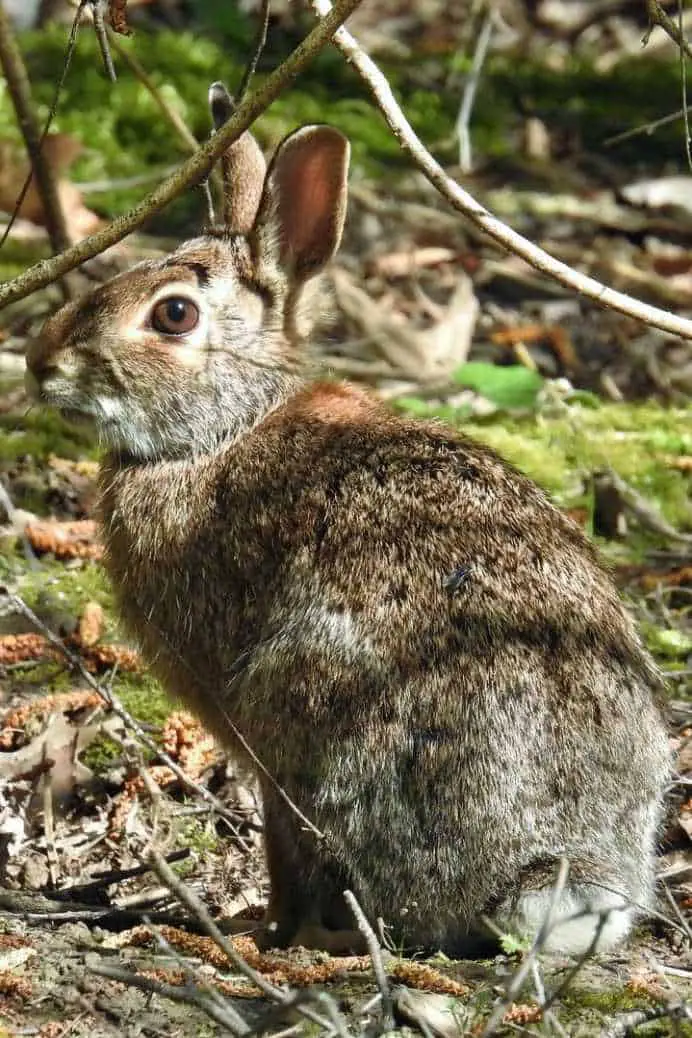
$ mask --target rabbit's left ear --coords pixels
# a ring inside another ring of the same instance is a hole
[[[336,252],[340,242],[346,213],[347,185],[350,145],[345,136],[331,126],[305,126],[287,137],[279,147],[269,167],[254,230],[260,264],[268,252],[279,252],[274,258],[293,283],[300,283],[319,273]]]
[[[223,222],[228,232],[245,235],[249,233],[254,224],[262,195],[266,171],[266,163],[259,146],[250,132],[246,131],[227,150],[220,159],[224,189]],[[215,130],[219,129],[231,116],[234,110],[233,99],[222,82],[214,82],[209,89],[209,105]]]

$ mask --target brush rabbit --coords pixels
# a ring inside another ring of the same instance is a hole
[[[286,946],[354,927],[341,892],[352,888],[369,918],[382,917],[402,946],[476,955],[488,937],[484,916],[502,931],[535,934],[551,901],[557,862],[569,859],[569,877],[554,903],[547,949],[579,954],[593,941],[607,949],[627,936],[639,907],[653,903],[656,834],[670,758],[657,698],[661,681],[592,546],[543,492],[494,453],[442,424],[396,417],[369,394],[345,383],[310,383],[304,342],[319,299],[317,276],[338,248],[345,214],[349,144],[327,126],[307,126],[283,140],[266,172],[259,148],[247,133],[227,153],[228,231],[190,240],[164,259],[143,262],[54,314],[28,352],[28,386],[38,400],[93,423],[106,449],[99,480],[108,569],[125,623],[139,640],[154,671],[259,778],[264,800],[266,852],[270,879],[269,943]],[[326,837],[316,836],[284,800],[276,784]]]

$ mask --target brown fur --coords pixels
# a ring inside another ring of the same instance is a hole
[[[403,942],[454,953],[476,951],[482,912],[502,926],[533,926],[535,902],[563,855],[573,864],[564,906],[604,906],[602,883],[643,904],[652,898],[654,839],[669,760],[665,732],[651,692],[661,686],[658,674],[592,547],[536,486],[493,453],[443,425],[396,418],[365,392],[343,384],[306,385],[299,371],[300,343],[285,336],[299,280],[325,263],[338,242],[344,199],[331,167],[339,142],[318,128],[294,141],[279,181],[299,207],[279,229],[281,203],[265,201],[248,240],[189,242],[167,265],[211,268],[210,280],[195,290],[209,318],[206,360],[195,373],[177,361],[178,343],[139,344],[127,321],[132,298],[155,283],[165,265],[147,264],[54,317],[28,356],[32,387],[47,400],[92,413],[94,401],[122,391],[128,410],[119,414],[101,479],[107,563],[124,620],[140,641],[155,673],[242,759],[233,725],[296,804],[328,837],[322,842],[306,830],[264,777],[265,832],[276,943],[287,943],[312,924],[340,930],[352,925],[340,892],[350,886],[371,918],[381,915]],[[319,235],[306,238],[300,208],[317,203],[290,191],[301,174],[303,153],[320,180]],[[263,305],[246,318],[242,294],[254,285]],[[573,950],[580,945],[568,926],[557,945]],[[251,283],[240,272],[248,254],[253,257]],[[79,371],[63,370],[66,350]],[[623,936],[630,922],[614,929],[611,943]],[[108,329],[126,335],[120,348]]]

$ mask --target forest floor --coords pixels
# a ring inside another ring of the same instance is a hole
[[[692,1005],[692,799],[692,560],[692,349],[685,343],[583,301],[487,243],[411,172],[333,54],[261,121],[257,131],[267,145],[296,123],[317,119],[341,126],[356,143],[346,238],[327,285],[331,302],[315,358],[323,373],[363,381],[401,411],[441,417],[490,444],[541,484],[595,538],[669,683],[667,710],[677,767],[660,854],[661,918],[645,921],[626,950],[580,963],[541,955],[505,1004],[502,998],[528,952],[507,934],[504,954],[488,961],[406,960],[387,952],[384,964],[394,990],[398,1025],[437,1035],[480,1034],[499,1004],[498,1033],[692,1035],[685,1005]],[[0,585],[27,606],[18,612],[0,597],[0,1035],[209,1035],[226,1032],[200,1008],[142,991],[95,971],[114,966],[181,990],[188,967],[223,994],[253,1028],[269,1004],[225,959],[142,860],[152,838],[217,919],[257,913],[267,898],[257,795],[192,718],[174,709],[118,628],[93,517],[97,452],[86,434],[28,406],[21,383],[25,343],[60,300],[55,286],[0,313],[0,479],[10,502],[0,521]],[[642,28],[636,21],[604,22],[577,52],[552,35],[519,62],[511,47],[499,48],[486,64],[473,121],[474,170],[461,177],[452,130],[468,58],[458,19],[442,30],[439,15],[411,64],[411,26],[386,66],[415,125],[454,176],[497,215],[557,256],[619,289],[679,313],[692,313],[692,189],[679,122],[608,148],[603,140],[679,108],[678,63],[673,51],[633,57]],[[144,86],[124,71],[115,89],[103,81],[92,42],[81,41],[58,116],[63,164],[81,147],[70,176],[69,214],[75,234],[127,208],[148,188],[127,178],[157,175],[182,155]],[[169,100],[199,135],[205,133],[204,96],[209,80],[232,75],[235,21],[221,24],[217,36],[155,28],[144,21],[132,45]],[[261,956],[246,937],[235,946],[266,977],[285,989],[327,991],[354,1034],[375,1021],[357,1011],[379,990],[369,960],[295,950]],[[202,206],[196,194],[188,196],[106,257],[113,270],[167,249],[194,231]],[[64,26],[22,40],[42,104],[50,97],[65,41]],[[25,216],[0,254],[0,277],[9,277],[46,252],[45,234]],[[8,101],[0,95],[0,209],[9,207],[22,165]],[[93,681],[113,692],[155,746],[145,749],[93,688]],[[222,814],[181,783],[156,757],[157,746],[225,808]],[[66,641],[71,662],[50,642],[50,632]],[[365,22],[375,45],[387,28]],[[557,992],[551,1011],[541,1014],[540,1004]]]

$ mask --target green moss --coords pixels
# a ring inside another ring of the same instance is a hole
[[[604,990],[597,990],[571,986],[561,1000],[563,1005],[569,1009],[577,1009],[582,1011],[586,1009],[596,1010],[606,1016],[648,1007],[655,1003],[652,998],[643,993],[634,993],[624,988],[608,988]]]
[[[474,111],[472,131],[476,155],[494,157],[496,173],[506,179],[497,162],[516,163],[516,137],[529,111],[538,115],[552,128],[570,131],[583,151],[600,150],[604,137],[643,123],[679,106],[678,62],[650,61],[645,55],[600,74],[583,57],[555,70],[528,60],[520,62],[502,55],[488,61]],[[166,167],[188,154],[149,94],[120,59],[118,83],[112,85],[103,74],[94,34],[82,33],[63,91],[53,129],[76,135],[85,145],[70,175],[77,181],[111,181]],[[171,106],[200,139],[209,133],[206,93],[209,82],[219,78],[236,88],[256,26],[234,7],[213,0],[219,17],[209,15],[209,4],[199,5],[200,24],[189,31],[160,30],[150,34],[141,29],[122,44],[139,60]],[[333,48],[326,48],[256,125],[261,142],[269,145],[300,122],[327,121],[342,129],[352,139],[355,163],[376,175],[391,175],[392,166],[406,168],[408,163],[356,74]],[[384,62],[384,69],[411,122],[433,151],[450,160],[455,157],[454,130],[459,92],[453,87],[469,66],[451,56],[421,57],[414,60]],[[41,112],[46,115],[65,56],[66,27],[50,24],[37,33],[22,34],[21,42]],[[681,126],[673,124],[650,137],[642,136],[618,149],[617,156],[640,164],[648,156],[659,167],[668,160],[684,165]],[[166,234],[185,233],[204,218],[201,193],[193,190],[151,221]],[[88,205],[107,216],[119,215],[140,200],[144,190],[141,186],[88,195]],[[261,65],[264,74],[279,63],[296,40],[273,33]],[[0,83],[0,136],[20,139],[5,86]],[[5,248],[7,276],[23,264]]]
[[[147,671],[134,674],[126,674],[121,672],[115,686],[115,692],[119,696],[124,707],[138,720],[157,727],[163,725],[175,706],[173,702],[160,685]]]
[[[213,853],[218,850],[221,842],[213,824],[208,818],[205,822],[195,818],[181,822],[176,842],[182,847],[188,848],[199,856],[203,856],[207,853]],[[177,871],[182,867],[185,872],[185,866],[190,866],[192,859],[185,859],[176,866]]]
[[[102,736],[96,739],[81,755],[82,763],[96,774],[101,774],[107,770],[113,762],[123,756],[123,746],[106,736]]]
[[[19,458],[30,456],[39,461],[45,461],[51,455],[69,459],[82,458],[95,455],[94,437],[92,432],[85,427],[78,427],[63,420],[58,413],[47,408],[35,407],[22,416],[20,424],[16,413],[0,414],[0,465],[10,463]]]
[[[78,619],[87,603],[96,602],[103,608],[105,625],[103,635],[105,639],[117,637],[117,626],[112,617],[112,595],[105,572],[97,563],[87,562],[77,568],[69,568],[62,562],[50,560],[44,556],[35,568],[23,567],[18,582],[18,590],[31,609],[54,627]]]

